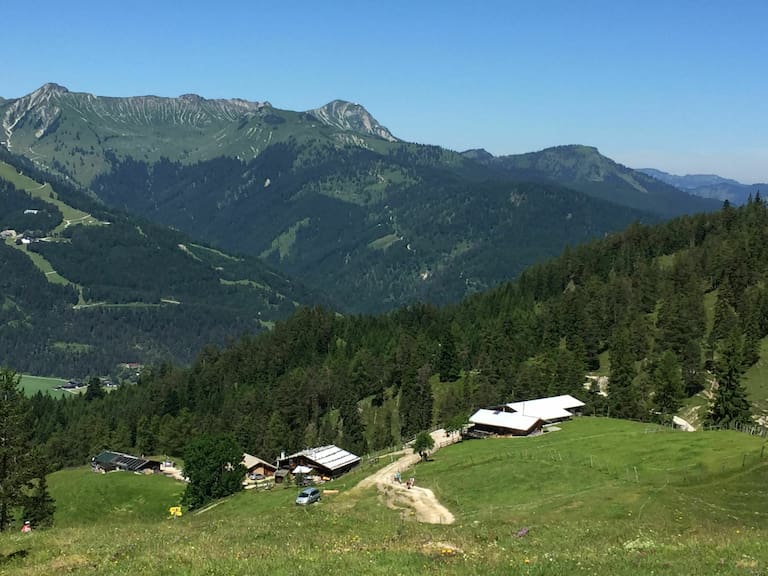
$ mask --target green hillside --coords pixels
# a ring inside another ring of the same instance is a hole
[[[202,350],[188,368],[165,364],[143,371],[141,386],[115,390],[101,400],[71,404],[55,426],[37,437],[61,465],[77,464],[95,448],[109,447],[114,439],[124,451],[179,453],[195,434],[231,432],[248,452],[267,458],[313,445],[336,444],[356,453],[383,449],[430,427],[467,418],[477,408],[544,396],[571,394],[585,400],[587,413],[662,423],[679,414],[697,426],[764,426],[768,388],[763,374],[768,333],[768,239],[768,209],[762,201],[647,227],[636,225],[623,232],[565,252],[558,258],[526,270],[517,281],[443,309],[421,304],[378,316],[345,316],[323,308],[301,308],[267,333]],[[720,386],[734,398],[726,412],[707,419]],[[604,375],[602,393],[584,388],[587,373]],[[40,419],[52,407],[39,406]]]
[[[416,485],[430,487],[456,516],[454,525],[424,525],[386,506],[374,489],[356,493],[349,490],[365,471],[326,486],[342,491],[308,508],[293,505],[297,490],[278,487],[268,492],[247,491],[234,496],[201,513],[189,513],[176,520],[167,519],[167,507],[176,504],[182,484],[163,478],[120,473],[97,475],[83,469],[66,470],[50,476],[51,491],[58,503],[55,528],[26,535],[13,532],[0,535],[0,554],[18,556],[0,560],[3,574],[97,573],[102,574],[324,574],[345,572],[359,574],[605,574],[628,575],[658,573],[705,574],[761,574],[767,569],[768,501],[762,487],[768,479],[768,454],[761,459],[763,440],[734,432],[684,433],[649,425],[605,419],[582,418],[563,425],[561,431],[534,438],[470,441],[439,450],[432,462],[415,466]]]
[[[344,312],[378,312],[419,301],[444,305],[513,278],[534,262],[558,254],[566,244],[577,244],[640,220],[656,221],[656,216],[586,196],[555,184],[535,184],[510,180],[435,147],[387,143],[387,151],[292,140],[272,145],[254,159],[219,158],[190,165],[167,160],[151,163],[139,159],[114,157],[110,172],[96,178],[90,186],[106,203],[174,227],[231,251],[258,255],[277,268],[331,295]]]
[[[110,210],[62,181],[51,179],[26,160],[3,152],[0,161],[0,230],[5,231],[0,254],[0,363],[24,372],[67,377],[112,373],[119,362],[136,362],[144,364],[166,361],[187,362],[205,345],[222,342],[228,337],[248,332],[253,333],[294,311],[296,306],[313,298],[303,288],[253,258],[229,255],[192,241],[185,235]]]

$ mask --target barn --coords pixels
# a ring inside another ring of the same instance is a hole
[[[356,466],[360,463],[360,457],[338,447],[334,445],[325,446],[307,449],[279,459],[278,467],[282,469],[294,470],[297,466],[304,466],[312,469],[315,473],[328,478],[335,478],[343,474]]]
[[[145,473],[152,472],[160,472],[161,466],[161,461],[142,458],[123,453],[111,451],[103,451],[91,459],[91,465],[93,470],[99,472],[107,472],[117,470]]]
[[[504,410],[513,412],[528,416],[539,418],[546,423],[552,423],[570,419],[582,409],[585,404],[581,401],[570,395],[560,395],[558,396],[541,398],[515,402],[504,405]]]
[[[515,412],[507,412],[499,410],[483,409],[479,409],[468,420],[473,424],[473,431],[488,434],[525,436],[537,431],[541,430],[543,423],[541,419],[533,416],[528,416]]]

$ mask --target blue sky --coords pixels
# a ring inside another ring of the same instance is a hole
[[[768,181],[768,43],[765,39],[768,1],[649,0],[502,2],[405,1],[367,2],[262,2],[257,0],[221,2],[107,2],[7,1],[2,7],[3,60],[0,97],[19,97],[52,80],[73,90],[108,96],[200,94],[205,97],[235,97],[270,102],[277,107],[304,111],[336,98],[359,102],[399,138],[461,150],[481,146],[495,154],[519,153],[561,144],[579,143],[597,146],[603,154],[632,167],[653,167],[676,173],[715,173],[747,182]]]

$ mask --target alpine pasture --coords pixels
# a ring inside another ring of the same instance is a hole
[[[0,534],[1,571],[7,575],[78,574],[415,574],[763,574],[768,568],[768,459],[763,438],[732,431],[685,433],[650,424],[584,417],[559,425],[562,430],[528,438],[473,440],[443,448],[429,461],[406,471],[419,485],[430,487],[457,518],[453,525],[419,524],[406,509],[390,509],[375,490],[349,490],[373,469],[367,466],[324,487],[341,490],[308,507],[295,507],[296,489],[279,487],[263,492],[245,491],[205,509],[171,520],[167,508],[177,504],[184,485],[166,478],[123,473],[95,474],[83,468],[59,471],[50,476],[50,490],[57,502],[56,526],[52,530]]]

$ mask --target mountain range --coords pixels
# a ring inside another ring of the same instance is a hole
[[[650,168],[643,168],[638,171],[671,185],[677,188],[702,197],[716,199],[722,201],[726,200],[735,205],[745,204],[750,196],[754,197],[759,193],[764,194],[768,189],[768,184],[763,183],[751,184],[744,184],[732,179],[725,178],[711,174],[696,174],[681,176]]]
[[[35,162],[37,166],[63,178],[105,203],[182,231],[199,240],[232,252],[258,256],[281,271],[332,297],[338,309],[347,312],[379,312],[418,301],[449,303],[514,277],[528,265],[559,253],[563,247],[601,236],[635,221],[651,222],[681,214],[716,209],[720,203],[695,196],[617,164],[587,146],[564,146],[526,155],[495,157],[475,151],[462,154],[434,146],[417,145],[399,140],[360,105],[337,100],[315,109],[301,112],[278,109],[269,103],[230,99],[209,100],[199,96],[111,98],[70,91],[56,84],[46,84],[29,95],[0,102],[4,147]]]

